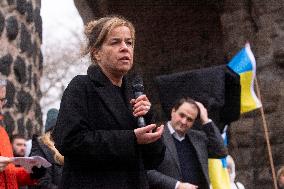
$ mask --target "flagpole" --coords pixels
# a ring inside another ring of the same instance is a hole
[[[272,172],[272,174],[274,185],[274,189],[278,189],[277,185],[277,181],[275,173],[275,168],[274,166],[272,154],[271,147],[269,139],[267,123],[265,117],[263,106],[263,104],[260,108],[261,115],[263,124],[264,132],[267,145],[269,157],[270,164]],[[257,77],[255,77],[256,88],[257,94],[258,97],[262,104],[262,102],[260,92],[259,86],[258,83]]]

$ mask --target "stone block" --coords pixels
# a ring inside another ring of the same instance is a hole
[[[283,1],[281,0],[271,0],[267,1],[259,0],[253,0],[252,3],[253,3],[254,11],[257,17],[267,14],[271,14],[279,10],[280,7],[283,6]]]
[[[20,50],[21,48],[22,52],[26,52],[28,56],[31,56],[32,54],[32,41],[30,32],[29,32],[26,27],[22,22],[21,27],[21,31],[20,46]]]
[[[43,55],[41,50],[40,49],[39,56],[39,58],[38,62],[39,60],[38,64],[38,68],[41,74],[42,74],[43,68]]]
[[[243,117],[237,121],[233,122],[230,127],[230,132],[235,134],[252,133],[253,131],[253,127],[255,118],[243,118]]]
[[[18,103],[16,104],[17,108],[21,113],[28,112],[30,109],[32,105],[33,100],[32,96],[28,93],[22,90],[16,94],[18,95],[16,96],[17,100]]]
[[[10,55],[12,54],[8,54],[0,58],[0,72],[4,75],[8,76],[10,74],[11,70],[11,65],[13,62],[13,57]]]
[[[281,43],[280,45],[282,39],[283,41],[284,39],[284,37],[280,38],[277,38],[277,41],[279,41],[274,43],[275,45],[273,53],[273,59],[276,64],[281,68],[284,69],[284,47]]]
[[[256,181],[257,185],[261,188],[263,188],[263,185],[265,185],[272,182],[272,175],[271,170],[269,166],[266,167],[260,168],[259,167],[256,171]],[[270,186],[272,186],[271,184]]]
[[[1,11],[0,12],[0,36],[1,36],[5,26],[5,18]]]
[[[18,82],[23,84],[24,83],[25,83],[27,79],[26,74],[26,66],[25,62],[22,58],[18,56],[14,63],[14,71],[16,78]]]
[[[15,123],[12,116],[11,116],[9,112],[5,112],[4,115],[4,122],[5,128],[7,132],[9,135],[10,136],[11,136],[15,128]]]
[[[18,25],[18,21],[17,21],[16,17],[12,16],[6,19],[6,32],[7,30],[6,34],[9,40],[13,40],[16,39],[17,36],[19,31]]]
[[[16,0],[16,8],[19,12],[20,14],[24,15],[26,11],[26,7],[27,1],[25,0]]]
[[[29,118],[26,123],[26,128],[28,132],[28,138],[32,138],[32,133],[35,133],[33,132],[34,128],[33,130],[34,127],[32,122]]]
[[[280,17],[275,20],[275,21],[277,25],[277,27],[280,29],[278,30],[284,31],[284,18]]]
[[[284,161],[284,155],[283,151],[284,147],[284,143],[283,142],[278,144],[273,145],[272,149],[273,153],[273,159],[276,167],[277,166],[282,165]],[[281,137],[279,136],[279,138],[283,138]],[[283,136],[282,134],[281,136]]]
[[[14,5],[15,4],[15,0],[6,0],[9,6],[10,5]]]
[[[33,54],[32,55],[33,60],[33,64],[35,67],[37,63],[37,59],[39,52],[39,51],[36,40],[35,39],[32,45],[32,47],[33,51],[32,49]]]
[[[248,169],[247,167],[245,168],[247,169],[241,170],[237,167],[236,168],[236,177],[235,181],[241,182],[245,187],[246,188],[250,189],[254,188],[252,183],[253,183],[254,176],[254,172],[252,168]]]
[[[252,162],[250,161],[254,160],[252,158],[253,151],[253,147],[248,148],[248,147],[243,148],[239,147],[237,150],[237,153],[236,150],[234,154],[231,154],[235,161],[236,166],[237,168],[242,170],[246,170],[247,167],[250,167]]]
[[[24,122],[24,118],[19,118],[17,121],[18,133],[24,135],[25,135],[26,131]]]
[[[29,24],[30,23],[33,21],[33,7],[31,2],[27,2],[26,7],[26,14],[27,12],[26,19]]]
[[[14,105],[14,99],[16,91],[14,86],[12,82],[8,81],[7,82],[7,88],[6,86],[7,94],[6,93],[7,101],[7,105],[6,103],[5,107],[10,108]]]
[[[35,106],[35,117],[39,124],[40,123],[42,122],[42,116],[41,107],[39,103],[36,103]]]
[[[40,15],[40,8],[39,7],[35,8],[33,15],[34,19],[33,18],[35,26],[35,30],[38,34],[41,42],[42,40],[42,19]]]
[[[32,80],[32,67],[33,66],[29,65],[27,70],[28,72],[28,80],[27,78],[28,82],[27,86],[30,88],[31,88]]]

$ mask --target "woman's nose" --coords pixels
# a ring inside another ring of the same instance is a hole
[[[129,47],[128,46],[126,42],[122,41],[121,44],[121,50],[128,50]]]

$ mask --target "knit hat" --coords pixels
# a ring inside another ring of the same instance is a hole
[[[51,109],[47,112],[47,116],[45,126],[45,133],[53,129],[53,128],[56,124],[57,119],[59,111],[57,109],[53,108]]]

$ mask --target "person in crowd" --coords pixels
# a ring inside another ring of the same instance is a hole
[[[48,168],[46,173],[43,177],[39,179],[39,182],[37,186],[32,186],[28,188],[33,189],[57,189],[59,185],[61,178],[62,174],[62,170],[64,162],[64,158],[58,151],[54,146],[54,142],[51,136],[51,133],[56,123],[57,118],[58,114],[58,110],[53,108],[47,112],[47,116],[45,126],[45,133],[44,135],[39,137],[35,136],[32,141],[32,147],[31,151],[30,156],[40,156],[44,158],[49,162],[53,165],[52,166]]]
[[[236,174],[235,171],[235,164],[233,159],[229,154],[226,158],[227,164],[227,169],[229,173],[230,180],[231,186],[232,189],[245,189],[244,185],[242,183],[238,182],[235,181]]]
[[[161,139],[163,129],[163,125],[158,127],[153,123],[152,114],[150,110],[151,104],[146,95],[142,95],[137,98],[134,98],[133,90],[131,86],[132,82],[127,74],[133,66],[133,57],[135,38],[135,30],[132,24],[124,18],[117,16],[110,16],[91,21],[86,25],[85,32],[88,42],[85,52],[90,54],[92,65],[88,68],[87,75],[76,76],[69,84],[64,92],[61,103],[57,122],[53,134],[56,147],[64,157],[64,164],[62,182],[62,188],[67,189],[90,188],[111,189],[109,188],[124,189],[144,189],[148,188],[148,183],[146,173],[146,169],[153,169],[157,167],[163,159],[165,148]],[[137,116],[144,116],[146,126],[137,128]]]
[[[11,136],[10,140],[12,145],[13,153],[14,157],[25,157],[26,149],[27,148],[26,143],[26,139],[24,135],[19,134],[15,134]],[[18,188],[20,189],[27,189],[27,186],[22,186],[20,187]],[[16,165],[16,167],[21,167],[17,165]]]
[[[45,174],[45,168],[41,167],[40,168],[34,167],[32,169],[33,173],[29,173],[22,167],[14,167],[16,166],[12,163],[13,161],[13,153],[12,146],[9,139],[8,135],[4,127],[3,126],[3,118],[4,118],[2,113],[3,107],[6,103],[7,102],[6,95],[6,86],[7,82],[6,80],[1,78],[0,81],[0,140],[0,188],[7,189],[18,189],[20,185],[21,186],[28,185],[32,185],[37,183],[37,180]]]
[[[278,189],[284,189],[284,166],[282,166],[277,172],[277,177]]]
[[[208,118],[207,109],[199,102],[197,102],[192,99],[187,97],[188,98],[182,98],[177,101],[173,107],[171,113],[171,120],[167,122],[163,135],[164,141],[166,148],[165,156],[163,161],[157,169],[149,170],[147,174],[149,179],[150,188],[161,189],[209,189],[210,183],[208,173],[208,158],[221,158],[225,157],[227,153],[227,149],[224,145],[224,142],[218,129],[213,122]],[[192,129],[193,125],[197,121],[201,121],[201,130]]]
[[[14,158],[15,157],[24,157],[25,155],[27,146],[26,145],[26,141],[27,141],[24,135],[18,134],[16,134],[11,136],[11,140],[10,140],[12,145],[13,151]]]

